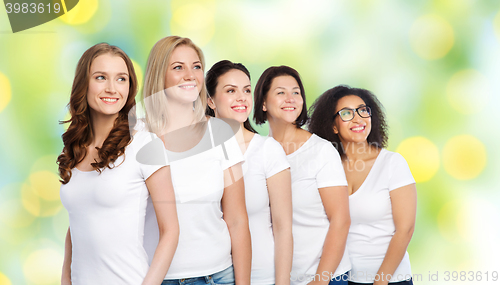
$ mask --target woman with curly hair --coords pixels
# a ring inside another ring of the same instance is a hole
[[[343,284],[348,282],[345,273],[351,268],[345,246],[350,222],[348,208],[347,184],[341,163],[339,154],[329,142],[301,128],[308,121],[304,88],[298,72],[289,66],[269,67],[261,76],[256,84],[255,95],[255,108],[254,117],[258,125],[269,121],[270,130],[269,135],[281,144],[286,154],[290,166],[292,183],[293,237],[293,258],[291,276],[291,284]]]
[[[207,105],[207,95],[204,78],[205,61],[202,51],[189,39],[176,36],[168,36],[158,41],[151,50],[147,64],[144,88],[144,104],[146,108],[146,127],[157,134],[163,141],[170,163],[178,213],[180,230],[179,242],[172,264],[164,278],[163,284],[243,284],[250,284],[251,247],[241,167],[243,157],[230,126],[220,119],[204,116]],[[149,254],[153,253],[158,241],[158,227],[155,221],[161,214],[148,207],[145,235],[145,248]]]
[[[249,221],[252,245],[252,261],[251,284],[276,284],[283,285],[290,284],[290,274],[292,262],[292,249],[293,245],[292,230],[291,180],[288,161],[281,145],[272,138],[259,135],[251,126],[248,117],[251,112],[253,105],[249,72],[243,64],[224,60],[213,65],[206,75],[206,83],[209,99],[207,113],[218,118],[233,119],[241,126],[236,136],[245,158],[243,166],[245,189],[245,198]]]
[[[131,60],[120,48],[105,43],[100,43],[88,49],[79,60],[72,89],[69,106],[71,118],[63,123],[71,124],[62,136],[64,147],[58,161],[62,185],[60,191],[61,200],[69,214],[70,226],[66,235],[65,254],[61,284],[159,284],[168,269],[177,246],[179,231],[169,165],[147,165],[139,163],[137,155],[140,149],[154,138],[154,134],[143,132],[129,133],[129,125],[135,125],[134,107],[137,90],[137,80]],[[150,267],[142,241],[147,201],[150,194],[154,202],[155,210],[161,214],[157,224],[160,229],[160,241]],[[159,148],[153,155],[163,156],[163,149]]]
[[[415,223],[417,200],[415,182],[406,161],[400,154],[386,150],[387,140],[387,126],[381,104],[369,90],[338,86],[327,91],[317,99],[312,108],[312,114],[309,126],[310,131],[331,142],[340,153],[348,184],[351,225],[347,241],[352,267],[349,284],[412,284],[410,262],[406,249],[411,239]]]

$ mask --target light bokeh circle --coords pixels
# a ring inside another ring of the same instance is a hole
[[[33,284],[38,285],[42,285],[57,284],[60,280],[61,265],[63,261],[63,256],[58,252],[53,249],[40,249],[33,252],[28,256],[24,262],[23,267],[23,271],[26,278],[28,280]]]
[[[446,143],[443,149],[443,165],[446,172],[456,179],[461,180],[468,180],[476,178],[484,169],[487,163],[487,152],[483,143],[478,139],[470,135],[460,135],[452,138]]]
[[[422,58],[428,60],[435,60],[443,57],[450,51],[454,44],[454,32],[452,27],[446,20],[439,16],[431,14],[419,17],[413,24],[410,30],[410,44],[415,53]]]
[[[440,162],[438,147],[428,139],[424,137],[417,136],[408,138],[402,141],[395,151],[399,153],[406,159],[414,178],[417,183],[429,181],[436,173],[438,171]]]
[[[199,3],[192,3],[180,6],[172,11],[173,15],[170,24],[171,35],[181,35],[190,38],[197,45],[202,47],[209,43],[215,34],[215,23],[213,13],[207,13],[207,9],[210,4],[203,4]]]
[[[12,285],[12,284],[9,278],[1,272],[0,273],[0,285]]]
[[[446,92],[447,98],[451,106],[460,113],[468,115],[478,113],[486,106],[487,106],[490,94],[490,85],[488,79],[478,71],[470,69],[459,71],[452,76],[447,85]]]
[[[59,177],[53,173],[49,171],[39,171],[32,173],[29,177],[30,185],[34,188],[34,192],[40,197],[45,200],[50,201],[57,201],[60,199],[59,192],[60,186]]]
[[[0,112],[2,112],[11,100],[12,96],[11,86],[8,78],[4,74],[0,72]]]
[[[451,242],[456,244],[471,240],[472,234],[471,236],[470,229],[471,222],[470,220],[471,214],[470,207],[464,201],[460,200],[455,200],[445,203],[439,211],[437,217],[437,223],[439,231],[441,235],[447,242]]]
[[[59,17],[60,20],[64,22],[71,25],[80,25],[88,22],[95,14],[99,7],[99,0],[80,0],[76,6],[67,13]]]

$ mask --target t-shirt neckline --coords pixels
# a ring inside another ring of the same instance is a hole
[[[360,192],[360,191],[369,179],[370,178],[373,171],[376,166],[378,166],[378,161],[381,159],[379,159],[384,151],[384,154],[386,150],[383,147],[377,156],[376,159],[369,172],[365,179],[358,189],[353,193],[350,195],[349,196],[349,197],[353,197],[356,193]]]
[[[294,156],[294,155],[303,151],[305,145],[310,143],[309,142],[313,139],[312,138],[316,136],[316,134],[312,134],[300,147],[293,152],[285,156],[288,158],[290,158]]]

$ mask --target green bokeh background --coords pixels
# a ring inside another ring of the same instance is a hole
[[[312,0],[308,1],[261,0],[247,1],[211,0],[207,1],[163,0],[154,1],[82,0],[67,16],[13,35],[5,9],[0,11],[0,284],[58,284],[63,256],[64,237],[68,226],[68,217],[59,200],[56,159],[62,148],[61,135],[65,129],[57,121],[67,118],[67,104],[77,61],[85,50],[96,43],[105,42],[121,47],[133,60],[141,80],[150,48],[162,37],[174,34],[189,37],[203,49],[208,67],[220,60],[227,59],[245,64],[251,72],[253,85],[268,66],[285,64],[297,68],[304,81],[308,106],[325,90],[341,83],[372,90],[385,106],[390,126],[389,150],[399,150],[408,161],[418,184],[419,201],[416,229],[408,250],[414,274],[421,274],[422,281],[415,280],[415,284],[452,284],[445,281],[447,271],[465,271],[468,280],[473,270],[475,281],[459,282],[467,284],[493,284],[492,271],[500,272],[500,187],[497,181],[500,157],[498,147],[499,135],[500,51],[500,2],[495,0],[452,0],[418,1],[377,0],[349,1]],[[429,275],[437,272],[439,281],[429,281]],[[266,135],[267,125],[257,129]]]

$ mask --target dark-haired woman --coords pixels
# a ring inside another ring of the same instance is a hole
[[[240,128],[236,136],[245,158],[243,166],[245,189],[245,198],[252,243],[252,259],[251,284],[290,284],[290,274],[292,263],[292,218],[291,181],[289,167],[285,153],[280,144],[271,137],[260,136],[252,127],[248,119],[253,104],[249,71],[241,64],[224,60],[217,63],[206,73],[206,84],[209,95],[207,114],[220,118],[232,119],[240,123]]]
[[[341,155],[348,183],[351,223],[347,244],[352,264],[350,284],[412,284],[409,257],[406,249],[412,236],[415,222],[417,200],[415,182],[406,161],[400,154],[386,150],[387,136],[387,128],[381,104],[372,93],[366,90],[344,86],[338,86],[325,92],[314,104],[309,129],[314,133],[332,142]]]
[[[115,46],[102,43],[89,48],[83,55],[78,63],[69,105],[71,115],[69,128],[63,135],[64,149],[58,159],[59,169],[62,185],[60,191],[61,200],[69,214],[70,227],[66,236],[65,255],[61,284],[159,284],[168,270],[176,248],[179,234],[174,195],[169,166],[140,164],[136,159],[138,151],[155,137],[150,133],[140,132],[130,135],[129,124],[133,127],[135,120],[133,111],[129,113],[135,105],[135,97],[137,90],[137,81],[131,61],[125,53]],[[149,195],[156,201],[155,208],[158,213],[162,213],[157,225],[161,228],[161,241],[156,251],[153,263],[149,266],[142,239],[144,227],[147,200]],[[164,155],[161,144],[157,155]]]
[[[345,246],[350,222],[348,208],[347,184],[341,163],[340,156],[331,143],[300,128],[307,122],[307,112],[304,89],[299,74],[292,68],[285,66],[267,68],[261,76],[256,86],[255,95],[255,108],[254,117],[258,125],[268,121],[270,126],[270,136],[280,143],[284,149],[290,164],[292,183],[293,231],[293,260],[291,278],[291,284],[310,284],[346,283],[347,277],[345,273],[351,268]]]

